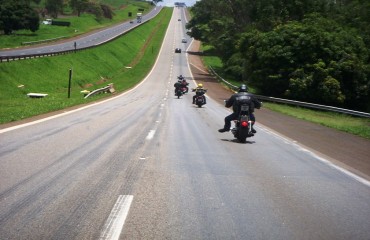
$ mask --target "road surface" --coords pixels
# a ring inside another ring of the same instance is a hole
[[[0,130],[0,239],[285,239],[370,239],[370,183],[332,164],[308,149],[261,125],[256,126],[258,133],[245,144],[237,143],[230,133],[220,134],[217,130],[230,110],[222,107],[218,101],[210,98],[202,109],[191,104],[192,95],[186,95],[178,99],[174,96],[173,87],[177,75],[191,76],[186,53],[174,53],[175,47],[187,48],[191,43],[181,43],[184,32],[182,9],[176,7],[155,67],[145,80],[135,88],[123,94],[98,103],[26,124]],[[191,87],[195,87],[195,82],[191,81]]]

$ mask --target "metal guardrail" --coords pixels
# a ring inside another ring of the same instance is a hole
[[[99,44],[94,45],[86,47],[79,48],[66,50],[65,51],[61,51],[49,53],[31,54],[27,55],[7,56],[0,56],[0,63],[4,62],[8,62],[16,60],[20,60],[27,59],[44,57],[48,57],[52,56],[63,55],[78,52],[76,51],[86,50],[88,49],[97,47],[112,41],[133,30],[135,28],[131,28],[121,34],[114,37]],[[142,24],[143,24],[150,21],[152,19],[148,19],[147,21],[142,22]]]
[[[74,50],[68,50],[56,52],[49,53],[33,54],[26,55],[10,56],[4,56],[0,57],[0,63],[4,62],[8,62],[18,60],[22,60],[35,58],[48,57],[52,56],[63,55],[73,53],[78,51],[85,50],[89,48],[96,47],[94,46],[88,46],[90,47],[81,48]]]
[[[370,113],[361,112],[357,111],[329,106],[322,105],[304,102],[297,101],[278,98],[270,97],[259,95],[255,95],[257,98],[263,100],[273,102],[288,104],[296,106],[300,106],[310,108],[323,110],[352,115],[361,117],[365,117],[370,118]],[[238,89],[238,86],[236,86],[227,81],[218,75],[211,66],[207,67],[210,69],[211,73],[217,77],[217,79],[221,81],[228,86],[233,89]]]
[[[135,28],[132,28],[115,37],[103,42],[102,43],[86,47],[79,48],[62,51],[48,53],[32,54],[27,55],[7,56],[0,56],[0,63],[4,62],[8,62],[16,60],[20,60],[36,58],[45,57],[55,56],[59,55],[63,55],[78,52],[76,51],[86,50],[88,49],[97,47],[112,41],[133,30]],[[150,19],[142,23],[144,23],[148,22],[152,19]]]
[[[42,40],[37,41],[23,42],[20,44],[25,45],[29,45],[43,43],[50,42],[61,39],[66,38],[68,37],[66,36],[62,36],[60,37],[54,38]]]
[[[78,51],[84,50],[97,47],[112,41],[120,37],[125,34],[129,33],[137,27],[152,20],[152,18],[145,20],[141,22],[141,24],[136,26],[135,28],[131,28],[120,34],[101,43],[86,47],[71,49],[63,51],[52,52],[48,53],[32,54],[27,55],[7,56],[0,56],[0,63],[13,61],[16,60],[32,59],[33,58],[47,57],[67,54],[74,53]],[[153,17],[153,18],[157,16],[157,14]]]

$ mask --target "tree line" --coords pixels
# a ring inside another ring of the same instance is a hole
[[[187,25],[190,36],[204,43],[213,47],[213,52],[222,59],[225,72],[237,80],[254,86],[259,94],[348,108],[363,111],[370,112],[370,96],[369,92],[370,80],[370,1],[366,0],[216,0],[200,0],[191,8],[192,18]]]
[[[63,9],[66,7],[70,7],[79,17],[82,12],[88,12],[94,14],[97,19],[105,18],[112,19],[114,14],[113,10],[109,5],[92,0],[45,0],[45,5],[41,9],[33,7],[36,3],[36,5],[40,4],[41,0],[0,0],[0,30],[4,32],[4,34],[8,35],[17,30],[24,29],[35,32],[39,29],[40,17],[45,17],[47,14],[53,18],[57,18],[59,14],[63,13]]]

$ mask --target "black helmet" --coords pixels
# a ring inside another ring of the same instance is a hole
[[[244,84],[242,84],[239,88],[239,92],[248,92],[248,87]]]

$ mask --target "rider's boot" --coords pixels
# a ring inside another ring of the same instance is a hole
[[[254,127],[254,123],[253,121],[251,129],[252,133],[256,133],[257,132],[254,128],[253,125]]]

